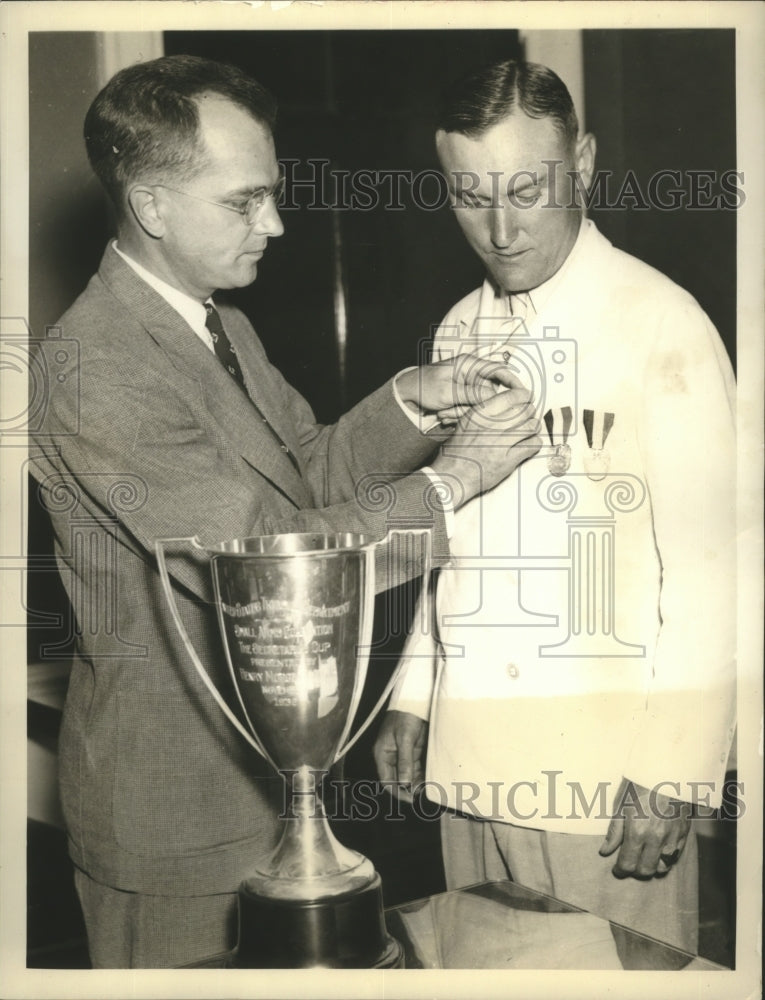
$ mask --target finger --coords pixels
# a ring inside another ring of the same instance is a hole
[[[380,778],[380,784],[386,792],[402,801],[411,803],[413,800],[412,786],[408,783],[404,783],[398,780],[395,776],[392,778]]]
[[[535,418],[529,418],[521,425],[508,428],[508,433],[512,434],[518,441],[525,441],[531,438],[537,437],[540,447],[543,441],[539,435],[539,421]]]
[[[510,429],[517,429],[536,419],[535,407],[524,390],[508,390],[500,392],[484,403],[465,410],[460,419],[461,425],[467,430],[503,432]]]
[[[634,824],[628,820],[624,820],[624,828],[623,839],[617,855],[615,864],[612,870],[614,875],[618,878],[624,878],[635,874],[640,863],[643,849],[642,838],[638,835]]]
[[[660,877],[664,875],[676,865],[683,852],[689,831],[678,821],[670,821],[666,827],[666,833],[662,842],[655,874]]]
[[[496,409],[505,406],[533,406],[533,397],[529,390],[524,387],[502,387],[493,393],[487,401],[482,404],[482,410],[490,406]]]
[[[635,877],[643,879],[652,878],[657,872],[660,861],[663,867],[668,866],[666,858],[662,862],[663,846],[661,841],[648,837],[642,841],[642,849],[636,866],[634,872]]]
[[[380,783],[387,792],[406,802],[412,802],[412,796],[411,783],[407,780],[402,780],[398,768],[396,754],[388,752],[379,756],[375,755],[376,762]]]
[[[407,751],[403,749],[399,749],[397,781],[411,787],[413,780],[415,769],[411,748]]]
[[[475,364],[470,372],[470,376],[478,382],[485,380],[496,386],[501,385],[510,389],[523,389],[524,385],[518,376],[507,364],[486,358]]]
[[[442,423],[448,420],[452,420],[456,421],[460,416],[471,409],[468,405],[457,405],[439,410],[436,415]]]
[[[495,392],[498,384],[514,390],[522,389],[523,385],[516,375],[502,363],[488,358],[481,358],[475,355],[461,355],[454,370],[453,379],[456,392],[460,399],[464,395],[470,403],[474,403],[482,399],[490,398]]]
[[[465,403],[471,406],[476,405],[492,397],[495,393],[498,385],[497,381],[487,378],[485,374],[499,367],[496,363],[489,363],[472,355],[465,355],[460,357],[452,375],[451,393],[453,404]]]
[[[497,364],[496,368],[489,377],[493,380],[509,388],[523,388],[523,383],[513,371],[504,364]]]
[[[493,400],[483,403],[478,409],[479,413],[496,414],[500,419],[511,418],[517,426],[526,421],[538,420],[536,403],[527,394],[524,390],[515,390],[503,389],[496,394]]]
[[[397,779],[396,757],[388,754],[379,754],[375,753],[375,762],[379,778],[383,782],[395,782]]]
[[[680,858],[682,852],[682,848],[665,845],[662,849],[660,855],[660,861],[668,868],[674,866]]]
[[[669,873],[674,865],[674,861],[670,858],[665,858],[664,855],[660,855],[654,871],[653,876],[657,878],[663,878]]]
[[[657,878],[661,878],[665,877],[668,873],[671,866],[667,864],[661,856],[660,857],[656,867],[655,876]]]
[[[543,442],[541,438],[538,434],[534,433],[529,437],[523,440],[523,447],[527,454],[528,459],[539,452],[543,446]]]
[[[542,440],[534,427],[532,426],[524,429],[512,428],[507,431],[504,436],[505,444],[509,451],[512,451],[516,458],[522,453],[527,459],[535,454],[542,448],[543,444]]]
[[[423,744],[413,746],[413,752],[412,783],[415,790],[425,782],[425,748]]]
[[[493,379],[510,370],[504,359],[495,355],[480,355],[476,353],[466,353],[458,356],[454,363],[454,378],[466,384],[482,378]],[[515,384],[519,384],[517,376],[513,376]]]
[[[637,870],[642,852],[642,846],[631,843],[627,843],[623,842],[616,857],[612,872],[615,877],[621,879],[636,875]]]
[[[409,803],[413,803],[414,795],[412,786],[410,783],[394,782],[391,789],[392,793],[400,800]]]
[[[623,831],[624,821],[620,818],[614,818],[610,822],[606,837],[599,849],[599,854],[604,857],[610,856],[620,845],[623,839]]]

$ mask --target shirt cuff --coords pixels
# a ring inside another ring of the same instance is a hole
[[[437,416],[432,414],[425,414],[420,408],[414,408],[403,401],[398,388],[397,381],[399,376],[416,369],[417,366],[411,366],[399,372],[393,379],[393,391],[395,400],[409,419],[418,429],[422,434],[427,434],[436,427],[441,424]]]
[[[454,524],[455,512],[453,504],[453,492],[448,486],[435,472],[431,467],[425,466],[420,471],[427,475],[434,487],[439,498],[444,516],[444,523],[447,539],[451,540],[454,532]]]

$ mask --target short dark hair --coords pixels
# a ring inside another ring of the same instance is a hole
[[[578,121],[571,97],[565,85],[552,70],[539,64],[516,60],[507,60],[492,64],[462,79],[448,88],[443,95],[436,123],[438,129],[448,132],[458,132],[474,139],[518,110],[533,118],[551,118],[555,126],[572,146],[578,136]]]
[[[84,125],[85,144],[91,166],[119,211],[128,183],[143,175],[189,180],[203,165],[199,134],[199,112],[196,98],[205,93],[217,94],[235,103],[272,133],[276,119],[276,101],[264,87],[237,67],[196,56],[175,55],[136,64],[119,71],[98,94],[88,110]]]

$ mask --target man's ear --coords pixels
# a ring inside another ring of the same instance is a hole
[[[595,170],[596,148],[596,139],[591,133],[587,133],[577,140],[575,147],[575,155],[574,159],[577,172],[581,178],[584,187],[588,190],[592,182]]]
[[[165,233],[165,223],[162,208],[155,189],[147,185],[135,185],[128,193],[127,200],[133,215],[140,226],[148,235],[154,238],[161,238]]]

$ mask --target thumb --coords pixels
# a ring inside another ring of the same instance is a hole
[[[611,821],[605,838],[599,849],[599,854],[604,857],[611,855],[621,844],[623,840],[624,828],[624,819],[620,817],[615,817]]]
[[[509,368],[505,364],[496,363],[493,367],[484,369],[481,373],[483,377],[490,380],[501,384],[510,389],[521,389],[525,388],[524,384],[518,376]]]

